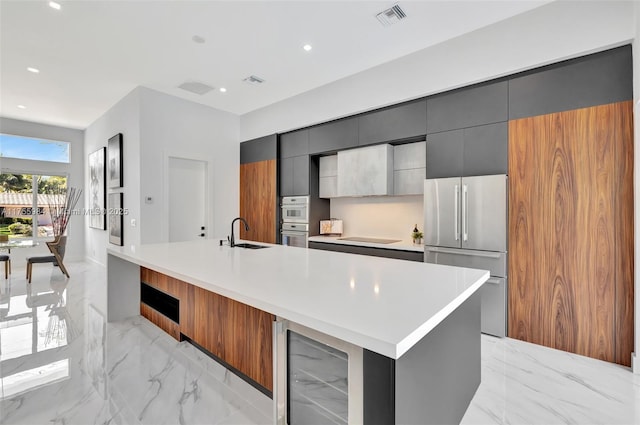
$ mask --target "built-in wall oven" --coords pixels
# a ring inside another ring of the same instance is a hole
[[[282,223],[281,231],[282,241],[282,245],[293,246],[305,248],[308,248],[309,223]]]
[[[310,196],[296,196],[294,197],[283,197],[281,206],[282,210],[281,237],[282,245],[308,248],[309,224],[309,214]]]
[[[282,212],[282,219],[283,223],[309,223],[309,210],[310,196],[296,196],[294,197],[283,197],[281,206]]]

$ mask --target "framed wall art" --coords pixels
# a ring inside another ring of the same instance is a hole
[[[118,188],[123,187],[123,165],[122,144],[123,138],[120,132],[108,140],[108,176],[109,188]]]
[[[123,202],[123,193],[109,193],[109,202],[108,206],[109,212],[109,242],[114,245],[123,246],[123,222],[124,210],[122,206]]]
[[[89,184],[90,192],[89,208],[90,206],[89,223],[89,227],[99,229],[106,230],[105,210],[106,198],[106,179],[105,156],[106,148],[102,147],[89,155],[89,172],[90,180]]]

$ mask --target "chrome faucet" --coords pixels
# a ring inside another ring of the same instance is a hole
[[[245,219],[241,217],[237,217],[232,221],[231,226],[230,246],[230,247],[234,247],[235,246],[234,229],[234,223],[239,220],[240,220],[244,223],[246,232],[247,231],[251,230],[250,229]]]

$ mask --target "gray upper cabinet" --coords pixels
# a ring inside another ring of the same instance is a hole
[[[472,176],[502,174],[507,174],[508,170],[508,157],[507,153],[508,137],[508,126],[507,122],[492,124],[468,128],[464,130],[464,138],[463,171],[462,176]]]
[[[279,158],[286,158],[303,155],[307,155],[309,152],[309,129],[304,129],[280,135],[280,147]]]
[[[464,139],[464,130],[453,130],[434,134],[427,136],[426,159],[426,178],[458,177],[462,176],[463,168]]]
[[[240,163],[242,164],[274,159],[277,159],[277,137],[275,134],[246,141],[240,144]]]
[[[313,154],[336,151],[358,146],[358,124],[357,117],[336,121],[310,128],[309,131],[309,153]]]
[[[436,178],[504,174],[508,171],[507,145],[508,141],[508,126],[506,122],[491,124],[433,134],[427,136],[426,171],[427,178]]]
[[[633,89],[633,79],[631,45],[618,48],[565,63],[553,65],[509,80],[509,119],[515,119],[623,101],[632,99]]]
[[[427,133],[434,133],[492,123],[508,121],[508,81],[502,81],[460,90],[427,98]]]
[[[359,146],[413,138],[426,134],[426,121],[427,117],[426,108],[426,100],[419,101],[392,107],[358,116],[358,129]]]
[[[309,183],[310,179],[309,168],[309,155],[302,155],[294,157],[280,159],[280,169],[279,173],[280,177],[280,196],[298,196],[309,195]]]

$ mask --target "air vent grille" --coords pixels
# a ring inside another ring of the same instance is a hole
[[[398,22],[403,19],[405,19],[407,15],[399,5],[396,4],[390,8],[383,11],[376,15],[376,17],[380,23],[384,26],[389,26],[394,24]]]
[[[261,78],[254,75],[252,75],[243,79],[244,82],[251,84],[261,84],[265,82],[265,80]]]
[[[206,84],[195,81],[188,81],[177,87],[179,88],[192,93],[200,95],[204,95],[215,88]]]

